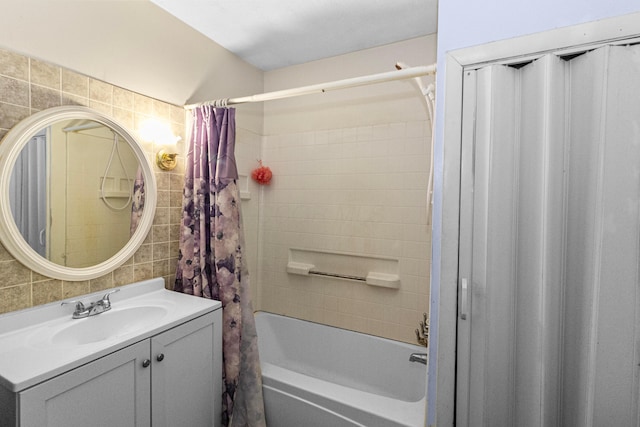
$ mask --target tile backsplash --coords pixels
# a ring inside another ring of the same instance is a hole
[[[109,116],[133,133],[142,121],[151,118],[157,118],[170,123],[173,133],[185,137],[185,114],[183,108],[156,100],[67,69],[10,51],[0,49],[0,139],[21,120],[41,110],[62,105],[78,105],[87,106]],[[111,273],[95,279],[79,282],[58,280],[43,276],[25,267],[17,261],[0,244],[0,270],[3,274],[0,280],[0,313],[16,310],[76,296],[154,277],[164,277],[168,286],[172,287],[177,257],[184,160],[180,158],[178,166],[173,172],[160,172],[153,162],[158,188],[158,203],[152,229],[138,251],[123,265]],[[141,141],[147,158],[151,161],[156,151],[152,143]],[[179,152],[184,142],[178,145]]]

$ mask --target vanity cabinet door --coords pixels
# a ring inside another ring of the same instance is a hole
[[[145,340],[108,355],[19,393],[19,427],[114,427],[141,427],[150,426],[150,387],[151,369],[142,365],[149,356],[149,341]]]
[[[176,327],[156,336],[151,339],[152,383],[152,419],[153,427],[172,427],[185,425],[185,420],[189,420],[188,427],[210,427],[220,425],[221,389],[221,355],[220,322],[221,310],[213,312]]]

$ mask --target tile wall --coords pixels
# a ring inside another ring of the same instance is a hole
[[[130,130],[135,130],[142,121],[153,117],[169,122],[175,135],[185,136],[185,114],[182,107],[165,103],[63,68],[9,51],[0,49],[0,139],[22,119],[40,110],[61,105],[85,105],[108,115]],[[0,313],[21,309],[137,281],[160,276],[169,284],[173,283],[178,247],[178,238],[184,165],[182,157],[176,170],[170,172],[160,172],[154,164],[158,187],[158,205],[152,229],[141,247],[134,256],[122,266],[111,273],[93,280],[75,282],[58,280],[43,276],[26,268],[17,261],[0,245]],[[143,147],[149,159],[153,158],[155,151],[152,143],[143,142]],[[183,148],[180,142],[178,152]]]
[[[266,138],[269,165],[277,172],[277,184],[267,190],[264,206],[263,273],[261,288],[261,309],[330,325],[409,342],[415,342],[414,330],[428,309],[428,290],[431,229],[427,216],[426,193],[428,174],[430,133],[426,121],[414,121],[270,136]],[[390,258],[399,261],[400,290],[370,286],[360,282],[314,276],[297,276],[285,272],[290,248],[301,248],[331,252]]]
[[[303,97],[274,101],[265,105],[264,161],[275,172],[272,184],[264,189],[262,212],[260,309],[397,340],[416,343],[415,329],[428,311],[431,249],[431,226],[427,208],[427,191],[431,141],[431,127],[423,100],[410,81],[399,81],[347,89]],[[265,90],[270,91],[390,71],[399,60],[412,65],[428,65],[435,61],[435,36],[429,36],[271,71],[265,73]],[[286,269],[291,249],[347,254],[344,264],[352,263],[360,257],[387,258],[397,263],[400,282],[400,289],[370,286],[360,281],[290,274]],[[434,79],[430,76],[422,79],[425,86]]]

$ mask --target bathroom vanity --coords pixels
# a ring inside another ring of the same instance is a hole
[[[121,287],[118,292],[110,295],[111,307],[108,311],[78,319],[72,317],[77,303],[63,304],[58,302],[0,316],[0,427],[115,426],[219,426],[222,389],[221,306],[219,302],[165,290],[163,279],[154,279]],[[77,298],[87,306],[105,298],[105,291]]]

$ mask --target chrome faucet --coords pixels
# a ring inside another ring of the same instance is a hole
[[[416,362],[421,363],[425,365],[427,364],[427,360],[428,356],[427,353],[412,353],[410,356],[409,361],[412,362]]]
[[[105,294],[101,299],[91,303],[89,306],[85,306],[82,302],[78,300],[70,301],[65,301],[60,304],[62,305],[71,304],[75,304],[75,310],[72,316],[75,319],[84,318],[102,313],[111,309],[110,295],[120,291],[120,289],[115,289]]]

